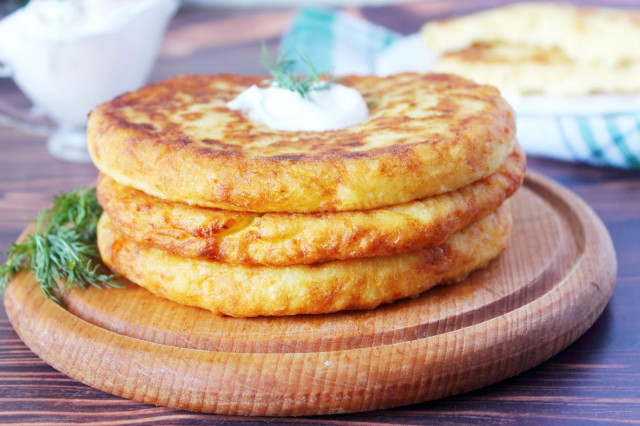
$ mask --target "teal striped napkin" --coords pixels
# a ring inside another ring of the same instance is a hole
[[[538,106],[533,108],[523,108],[527,100],[514,103],[517,115],[518,138],[527,153],[568,161],[582,162],[594,165],[640,170],[640,95],[633,97],[585,97],[584,101],[593,103],[592,108],[583,106],[571,112],[571,107],[557,108],[555,100],[537,102]],[[384,74],[380,60],[385,54],[406,42],[409,38],[344,12],[328,9],[305,8],[298,13],[291,27],[284,35],[281,41],[281,51],[287,52],[297,49],[306,53],[321,71],[331,71],[337,75],[352,74]],[[414,70],[420,68],[414,64],[420,63],[417,55],[409,55],[405,70]],[[604,99],[610,107],[597,105]]]
[[[531,154],[545,156],[568,161],[577,161],[600,166],[610,166],[620,168],[640,170],[640,113],[636,112],[610,114],[590,115],[531,116],[519,114],[517,119],[518,137],[525,150]]]
[[[332,71],[335,75],[356,74],[371,74],[375,68],[378,55],[402,36],[385,28],[355,17],[346,13],[327,9],[304,8],[298,13],[291,28],[284,35],[281,41],[281,51],[290,52],[296,49],[305,52],[312,60],[320,71]],[[300,65],[299,71],[305,71],[305,67]]]

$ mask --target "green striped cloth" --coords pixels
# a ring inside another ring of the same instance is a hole
[[[289,31],[284,34],[281,43],[281,50],[286,53],[295,50],[302,51],[309,56],[320,71],[330,71],[337,75],[372,73],[375,68],[377,56],[401,36],[383,27],[376,25],[342,12],[326,9],[305,8],[298,13]],[[307,69],[299,63],[299,71],[303,72]]]
[[[640,97],[626,109],[623,105],[618,105],[610,112],[595,107],[578,113],[567,111],[548,113],[543,109],[536,111],[530,109],[522,110],[516,105],[518,133],[519,142],[529,154],[540,155],[562,160],[582,162],[594,165],[640,170]],[[379,56],[387,49],[404,40],[402,36],[394,32],[343,12],[330,9],[305,8],[298,13],[291,27],[282,38],[281,49],[285,53],[295,49],[306,53],[321,72],[330,71],[337,75],[351,74],[376,74]],[[305,71],[301,65],[300,71]]]

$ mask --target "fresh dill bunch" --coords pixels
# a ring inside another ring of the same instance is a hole
[[[97,232],[97,223],[102,211],[97,199],[95,188],[80,188],[68,193],[63,193],[53,198],[53,206],[41,212],[34,224],[34,230],[22,242],[13,244],[7,253],[7,262],[0,267],[0,291],[3,291],[16,273],[25,269],[32,272],[45,295],[60,304],[62,293],[69,287],[86,288],[90,286],[101,288],[123,286],[117,279],[119,277],[107,271],[97,259],[99,255],[96,244]]]
[[[296,61],[287,57],[288,55],[279,55],[277,58],[271,57],[264,43],[262,45],[261,60],[263,64],[272,76],[272,78],[265,81],[266,84],[277,87],[296,92],[304,99],[310,99],[309,92],[316,90],[328,90],[335,81],[333,77],[329,75],[324,79],[322,79],[309,57],[301,52],[293,50],[307,69],[307,75],[294,71]]]

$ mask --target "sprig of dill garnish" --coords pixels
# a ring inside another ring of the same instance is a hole
[[[63,193],[53,198],[53,206],[41,212],[34,224],[34,231],[25,237],[23,241],[12,245],[9,251],[5,253],[8,257],[4,265],[0,266],[0,293],[4,290],[15,274],[22,270],[28,270],[33,273],[43,292],[54,301],[61,305],[61,296],[68,287],[86,288],[92,286],[100,288],[113,287],[121,287],[122,283],[117,280],[118,276],[105,270],[101,263],[97,260],[99,256],[96,243],[97,223],[102,211],[97,199],[95,188],[81,188],[67,193]]]
[[[303,98],[308,99],[311,91],[320,90],[328,90],[336,80],[330,75],[326,75],[324,79],[316,70],[314,65],[308,56],[296,50],[293,50],[307,69],[307,75],[295,71],[295,67],[296,61],[285,55],[280,54],[277,58],[271,57],[264,43],[262,45],[261,60],[263,64],[272,76],[272,78],[265,81],[266,84],[277,87],[296,92]]]

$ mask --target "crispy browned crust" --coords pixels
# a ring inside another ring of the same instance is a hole
[[[110,268],[154,293],[180,303],[208,309],[215,313],[241,317],[324,313],[355,309],[372,309],[381,304],[418,294],[442,282],[460,280],[473,270],[483,267],[506,247],[511,228],[511,213],[506,203],[498,211],[454,234],[442,245],[399,255],[329,262],[323,264],[273,267],[235,265],[219,262],[179,257],[160,250],[139,245],[120,234],[105,214],[99,223],[98,242],[102,258]]]
[[[193,206],[162,200],[132,188],[121,185],[104,175],[99,176],[97,188],[99,201],[117,229],[130,239],[142,244],[155,247],[180,256],[195,258],[206,258],[238,264],[287,265],[310,264],[332,260],[393,255],[432,245],[439,245],[452,233],[480,219],[496,209],[521,186],[524,174],[525,158],[521,148],[517,146],[498,172],[455,191],[392,207],[372,210],[310,214],[298,213],[273,213],[263,214],[236,212]]]
[[[513,45],[502,42],[476,42],[471,45],[463,49],[449,52],[443,52],[441,60],[454,60],[460,63],[469,65],[478,62],[488,64],[519,64],[528,63],[544,65],[560,65],[572,62],[560,49],[554,46],[550,47],[529,46],[524,44],[518,45]]]
[[[309,212],[371,209],[403,203],[456,189],[494,173],[509,154],[515,141],[514,113],[495,89],[449,75],[407,73],[384,78],[350,76],[343,83],[360,90],[370,107],[370,117],[366,122],[342,130],[322,132],[294,132],[278,131],[248,120],[243,113],[229,110],[225,104],[252,84],[259,84],[263,78],[229,75],[176,77],[121,96],[96,108],[90,115],[88,126],[89,152],[101,171],[122,184],[134,187],[163,199],[228,210],[259,212]]]
[[[632,93],[640,91],[640,60],[628,61],[621,64],[613,64],[605,62],[596,62],[586,67],[584,63],[573,60],[556,46],[534,46],[523,44],[512,44],[504,42],[477,42],[463,49],[442,54],[434,69],[440,72],[451,73],[480,82],[497,86],[505,94],[514,96],[541,93],[569,96],[587,95],[593,93]]]

